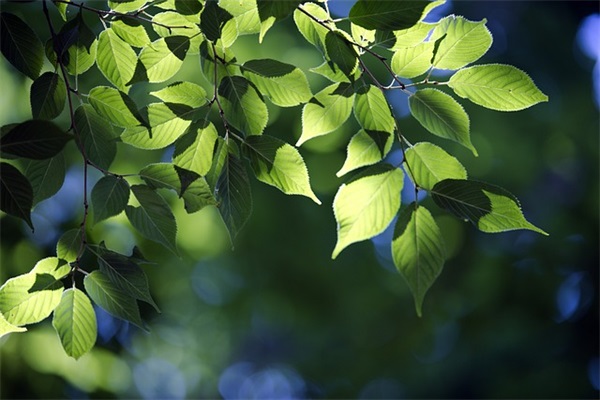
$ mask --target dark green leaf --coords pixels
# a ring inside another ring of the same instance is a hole
[[[302,1],[300,0],[257,0],[258,13],[261,24],[261,28],[259,37],[259,41],[262,41],[266,33],[275,22],[289,16]]]
[[[68,262],[72,262],[76,260],[79,254],[82,249],[82,231],[81,227],[76,229],[72,229],[64,233],[59,239],[56,246],[56,253],[58,258],[64,260]]]
[[[34,205],[52,196],[58,192],[62,186],[65,178],[66,168],[64,155],[62,152],[51,158],[43,160],[31,160],[23,159],[19,161],[24,175],[28,179],[31,184],[33,192],[33,205]]]
[[[86,25],[80,12],[78,16],[67,22],[61,29],[56,39],[57,41],[53,46],[55,53],[59,55],[69,74],[74,75],[79,75],[83,73],[93,66],[96,60],[97,44],[96,34]]]
[[[222,29],[226,22],[233,18],[233,16],[219,6],[217,0],[207,0],[201,15],[200,28],[207,39],[213,42],[220,38],[221,38]]]
[[[546,235],[548,234],[527,221],[523,216],[518,199],[509,192],[497,186],[481,182],[455,179],[446,179],[437,183],[431,190],[432,198],[438,206],[452,213],[458,217],[472,223],[481,231],[491,233],[503,232],[518,229],[528,229]]]
[[[326,35],[325,42],[327,56],[349,79],[353,80],[353,73],[356,69],[358,65],[358,57],[356,52],[341,33],[333,31],[329,31]]]
[[[168,36],[170,37],[160,38],[143,48],[139,56],[138,68],[143,68],[145,81],[152,82],[162,82],[174,76],[180,69],[186,56],[190,46],[190,39],[185,36]],[[129,83],[141,81],[135,75]]]
[[[52,122],[43,120],[30,120],[17,125],[6,134],[0,138],[0,151],[13,155],[38,160],[50,158],[58,154],[72,137],[64,132]]]
[[[32,79],[36,79],[39,75],[43,64],[44,49],[39,39],[30,27],[17,16],[7,12],[0,12],[0,37],[1,51],[5,58],[17,69],[25,75]]]
[[[445,259],[445,248],[442,235],[435,221],[427,209],[412,202],[400,215],[396,224],[394,236],[392,243],[392,254],[394,262],[398,270],[405,279],[413,295],[418,316],[422,316],[422,303],[426,293],[441,272]]]
[[[247,135],[261,135],[268,122],[268,112],[267,107],[261,95],[254,85],[244,77],[239,76],[223,77],[218,89],[218,94],[226,118],[229,123]]]
[[[131,322],[144,330],[143,322],[141,318],[138,305],[136,299],[129,294],[118,287],[103,272],[96,270],[87,275],[84,279],[84,285],[87,292],[91,299],[98,305],[112,315],[125,320]]]
[[[400,30],[409,28],[416,24],[421,18],[429,2],[427,1],[412,1],[408,0],[384,1],[358,0],[351,9],[349,14],[349,18],[351,22],[367,29],[388,30]]]
[[[239,153],[235,144],[230,139],[225,145],[227,151],[220,176],[216,184],[215,192],[218,203],[218,209],[229,231],[232,240],[236,237],[239,232],[247,222],[252,212],[252,200],[250,184],[246,171],[239,157]]]
[[[91,198],[95,222],[97,223],[107,218],[117,215],[126,209],[130,193],[129,186],[126,180],[112,175],[107,175],[100,179],[94,186],[91,193]]]
[[[136,185],[130,188],[141,206],[137,207],[128,205],[125,210],[128,218],[134,228],[140,232],[144,237],[162,244],[177,255],[176,242],[176,237],[177,227],[175,219],[167,202],[161,196],[145,185]]]
[[[116,155],[116,139],[112,127],[98,115],[92,106],[88,104],[83,104],[76,109],[74,115],[74,124],[85,152],[85,156],[95,164],[101,168],[105,169],[109,168]]]
[[[31,185],[27,179],[20,171],[10,164],[2,162],[0,166],[0,209],[8,214],[22,219],[33,229],[30,213],[33,205],[33,191]]]
[[[30,90],[30,99],[33,118],[38,119],[46,119],[50,120],[56,118],[62,111],[64,107],[66,98],[66,86],[64,82],[57,73],[46,72],[34,81]]]

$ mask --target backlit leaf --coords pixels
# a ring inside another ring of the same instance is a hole
[[[126,209],[130,194],[129,185],[125,179],[119,178],[112,175],[106,175],[99,180],[94,186],[91,193],[91,202],[94,213],[94,221],[97,223],[107,218],[117,215]]]
[[[482,232],[494,233],[520,229],[528,229],[546,235],[548,234],[527,221],[522,214],[519,202],[516,197],[506,190],[496,186],[481,182],[455,179],[447,179],[437,183],[431,190],[432,198],[438,206],[452,213],[458,217],[472,223]]]
[[[218,88],[218,95],[226,118],[229,123],[247,135],[261,135],[268,122],[268,112],[267,107],[259,92],[253,84],[245,78],[240,76],[229,76],[223,78]]]
[[[104,169],[109,168],[116,155],[116,137],[111,126],[102,118],[96,112],[93,107],[88,104],[83,104],[75,110],[74,117],[74,124],[85,152],[85,156],[96,165]]]
[[[9,154],[30,159],[40,160],[53,157],[59,153],[68,141],[72,139],[72,136],[65,133],[56,125],[50,121],[42,120],[28,120],[17,125],[0,138],[0,151]]]
[[[325,45],[327,56],[344,74],[350,78],[358,65],[358,55],[342,34],[336,31],[330,31],[326,34],[325,41]]]
[[[392,45],[390,49],[394,51],[416,46],[423,42],[431,31],[436,25],[430,23],[420,22],[415,25],[407,29],[399,30],[393,32],[393,40],[390,41]]]
[[[185,36],[168,36],[170,37],[161,38],[144,47],[140,53],[139,58],[139,62],[143,68],[148,82],[162,82],[172,77],[178,72],[182,65],[190,46],[190,39]]]
[[[418,143],[406,150],[405,155],[405,165],[409,166],[405,168],[417,186],[430,191],[435,184],[445,179],[467,179],[467,173],[465,169],[459,161],[439,147],[431,143],[426,142]]]
[[[30,272],[30,274],[39,274],[49,275],[58,281],[59,280],[67,276],[71,271],[71,266],[64,260],[57,257],[47,257],[38,261]]]
[[[173,163],[187,170],[193,171],[202,176],[206,175],[212,166],[214,146],[218,136],[218,132],[213,124],[209,122],[205,126],[201,126],[195,129],[190,129],[190,131],[176,142],[173,157]]]
[[[308,101],[312,95],[307,79],[303,72],[295,66],[270,59],[262,59],[260,60],[250,60],[243,64],[242,71],[245,77],[256,86],[261,93],[268,96],[274,104],[283,107],[294,106]]]
[[[256,0],[246,0],[242,2],[238,0],[220,0],[218,5],[234,17],[238,33],[240,35],[252,34],[260,32],[260,22]]]
[[[330,61],[325,61],[324,63],[316,67],[310,68],[309,71],[323,76],[333,82],[338,83],[344,82],[347,83],[354,82],[362,75],[360,69],[356,69],[352,75],[350,75],[350,78],[339,69],[335,64]]]
[[[66,171],[65,158],[62,152],[53,157],[42,160],[33,160],[21,159],[20,163],[23,173],[31,185],[33,192],[33,205],[34,205],[52,196],[58,192],[62,186],[64,181]]]
[[[366,131],[362,129],[352,137],[347,148],[347,156],[343,166],[336,174],[339,177],[351,171],[361,167],[371,165],[381,161],[391,149],[394,140],[394,136],[388,132],[376,131]]]
[[[396,50],[392,58],[390,66],[395,74],[403,78],[414,78],[427,72],[431,66],[431,60],[433,56],[434,42],[425,42],[418,45],[411,47]]]
[[[319,49],[324,54],[326,54],[325,43],[325,38],[329,30],[298,9],[293,13],[294,20],[297,27],[300,32],[305,38],[309,42]],[[326,21],[330,18],[325,9],[322,7],[315,3],[304,3],[301,7],[309,14],[322,21]],[[335,26],[331,23],[325,22],[326,25],[333,29]]]
[[[290,15],[301,2],[301,0],[257,0],[257,5],[259,17],[261,24],[261,28],[259,36],[259,42],[263,40],[265,34],[276,21],[283,19]]]
[[[66,86],[64,82],[57,73],[47,72],[36,79],[33,83],[30,90],[30,99],[33,118],[38,119],[46,119],[50,120],[55,118],[61,113],[64,108],[66,97]]]
[[[108,6],[113,10],[121,13],[125,13],[137,10],[144,6],[148,0],[128,0],[124,1],[118,0],[108,0]]]
[[[395,120],[389,105],[382,91],[373,85],[361,87],[357,92],[354,101],[354,115],[361,126],[366,130],[370,130],[386,132],[393,134],[396,126]]]
[[[167,11],[154,15],[152,19],[154,23],[152,26],[155,32],[161,37],[176,36],[184,36],[189,38],[190,44],[187,54],[198,54],[200,43],[204,40],[198,25],[189,20],[183,15],[178,12]]]
[[[76,17],[66,22],[61,29],[57,38],[57,43],[53,43],[53,47],[58,53],[69,74],[74,75],[79,75],[85,72],[94,65],[96,61],[97,49],[97,41],[96,36],[92,30],[86,25],[80,12]]]
[[[409,97],[409,105],[411,113],[419,122],[424,127],[430,132],[438,136],[458,142],[469,149],[476,155],[477,153],[470,140],[470,122],[468,116],[460,104],[449,95],[436,89],[428,89],[421,89]]]
[[[548,97],[539,90],[529,76],[524,72],[513,66],[498,64],[488,64],[486,65],[479,65],[463,69],[455,73],[450,79],[448,84],[458,96],[468,99],[474,103],[487,108],[499,111],[516,111],[528,108],[538,103],[548,101]]]
[[[217,0],[207,0],[201,15],[200,28],[206,38],[212,42],[214,42],[221,38],[223,29],[226,23],[234,17],[231,14],[219,6]]]
[[[183,104],[194,108],[204,106],[207,102],[205,90],[200,86],[191,82],[175,82],[166,87],[156,91],[151,92],[149,93],[165,102],[172,103]]]
[[[78,228],[69,230],[62,235],[59,239],[56,246],[56,253],[58,258],[64,260],[68,262],[72,262],[76,260],[79,254],[82,249],[82,232],[81,228]]]
[[[362,175],[348,183],[341,185],[335,197],[333,206],[337,227],[337,242],[331,258],[336,258],[343,249],[353,243],[368,239],[384,231],[394,218],[400,206],[400,195],[403,185],[404,175],[401,169],[395,168],[388,164],[380,164],[367,171]]]
[[[24,332],[28,330],[27,329],[23,327],[19,327],[12,324],[7,321],[4,316],[0,313],[0,338],[10,333]]]
[[[235,55],[229,47],[223,48],[217,45],[214,46],[210,43],[205,41],[200,44],[200,63],[204,77],[212,84],[219,82],[226,76],[237,75],[239,68],[234,64],[236,61]],[[216,52],[216,62],[215,59],[215,50]]]
[[[89,299],[84,292],[76,288],[71,288],[64,291],[60,302],[54,311],[53,322],[53,326],[58,334],[62,345],[67,355],[77,359],[92,349],[96,341],[97,333],[97,325],[95,312]]]
[[[4,56],[14,67],[25,75],[34,80],[39,76],[43,63],[44,53],[44,49],[39,39],[31,28],[16,15],[6,12],[0,12],[0,45],[1,51]]]
[[[417,206],[413,202],[398,218],[392,243],[392,256],[397,269],[406,281],[413,295],[418,316],[422,316],[422,303],[426,293],[441,272],[445,259],[445,248],[442,235],[435,221],[428,210],[422,206]]]
[[[274,137],[265,135],[259,136],[249,136],[244,143],[250,157],[251,165],[256,176],[260,181],[276,187],[286,194],[296,194],[305,196],[311,198],[317,205],[322,203],[315,195],[310,186],[308,171],[301,155],[294,147]]]
[[[97,62],[98,68],[107,79],[114,85],[123,92],[127,92],[128,88],[126,86],[133,76],[135,70],[137,59],[137,55],[130,45],[119,37],[112,29],[108,28],[100,33],[97,46]]]
[[[84,285],[88,295],[96,304],[112,315],[127,321],[131,322],[141,328],[143,328],[143,322],[141,318],[138,305],[136,299],[128,293],[119,288],[111,281],[109,277],[99,270],[95,270],[89,274],[84,279]]]
[[[147,186],[143,185],[133,185],[131,190],[140,204],[138,207],[128,205],[125,210],[128,218],[134,228],[140,232],[144,237],[162,244],[177,255],[176,242],[176,237],[177,227],[175,219],[168,204],[162,197]]]
[[[460,16],[447,16],[449,22],[438,25],[434,34],[439,36],[446,35],[440,43],[433,61],[434,68],[455,70],[463,67],[477,60],[487,52],[492,43],[492,36],[486,26],[486,20],[475,22],[470,21]],[[440,30],[444,30],[441,32],[436,32]]]
[[[328,86],[314,96],[303,108],[302,121],[302,134],[295,146],[299,146],[306,141],[315,137],[323,135],[333,131],[338,128],[347,120],[351,113],[354,100],[354,90],[350,84],[340,83]]]
[[[149,44],[151,40],[144,26],[140,21],[132,17],[117,17],[112,21],[111,26],[112,31],[118,35],[122,39],[131,46],[139,48],[143,47]]]
[[[103,86],[98,86],[89,91],[88,101],[101,116],[117,126],[124,127],[131,127],[143,124],[143,119],[139,113],[135,104],[131,98],[124,93],[114,88]]]
[[[0,312],[10,324],[18,326],[35,323],[43,320],[49,316],[59,303],[64,288],[61,282],[55,279],[51,274],[45,273],[31,273],[17,276],[6,281],[0,288]]]

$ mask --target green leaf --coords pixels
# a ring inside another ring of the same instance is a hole
[[[104,169],[108,169],[115,158],[117,150],[116,143],[116,138],[112,128],[104,119],[97,114],[93,107],[88,104],[83,104],[75,110],[73,122],[79,136],[79,138],[85,152],[85,156],[96,165]]]
[[[175,150],[173,156],[173,163],[180,167],[194,172],[202,176],[206,175],[210,170],[213,160],[213,152],[218,133],[215,127],[212,123],[208,122],[206,126],[192,129],[185,135],[178,140],[175,145]]]
[[[351,113],[355,95],[351,84],[340,83],[328,86],[314,96],[303,108],[302,121],[302,134],[295,146],[299,146],[306,141],[315,137],[324,135],[337,129],[347,120]]]
[[[172,103],[183,104],[195,108],[200,107],[207,104],[206,93],[204,89],[200,86],[191,82],[174,82],[166,87],[156,91],[151,92],[149,93],[165,102]]]
[[[99,180],[94,186],[91,193],[91,201],[94,213],[94,221],[97,223],[107,218],[117,215],[126,209],[130,194],[129,185],[125,179],[119,178],[112,175],[106,175]]]
[[[351,171],[361,167],[371,165],[381,161],[391,149],[394,140],[394,136],[388,132],[376,131],[372,130],[366,131],[362,129],[352,137],[347,148],[347,156],[343,166],[335,175],[339,177]]]
[[[0,12],[0,49],[5,58],[18,70],[25,75],[34,80],[39,76],[43,63],[44,53],[44,49],[39,39],[31,28],[16,15],[6,12]]]
[[[403,185],[404,175],[401,169],[395,168],[388,164],[380,164],[367,171],[362,175],[348,183],[341,185],[334,199],[333,207],[337,226],[337,242],[331,258],[336,258],[342,250],[350,244],[371,238],[384,231],[391,222],[399,209],[401,199],[400,195]]]
[[[260,32],[260,22],[256,0],[246,0],[242,2],[238,0],[220,0],[218,5],[232,15],[237,26],[237,31],[239,35],[253,34]]]
[[[301,155],[294,147],[274,137],[265,135],[259,136],[249,136],[244,143],[245,147],[248,151],[253,170],[258,180],[273,186],[279,189],[286,194],[296,194],[308,197],[320,206],[321,202],[315,195],[310,186],[308,171]]]
[[[134,47],[140,48],[149,44],[151,40],[144,26],[140,21],[132,17],[122,16],[117,16],[111,23],[111,30],[119,36],[125,42]]]
[[[356,69],[358,65],[358,56],[356,52],[348,42],[346,38],[340,33],[336,31],[330,31],[326,34],[325,41],[325,45],[328,58],[347,76],[351,79],[353,79],[353,73]]]
[[[30,100],[33,118],[38,119],[46,119],[50,120],[55,118],[61,113],[64,108],[66,97],[66,86],[64,82],[57,73],[46,72],[34,81],[30,90]]]
[[[433,24],[420,22],[409,28],[393,32],[393,39],[389,39],[392,43],[390,50],[395,51],[419,45],[425,40],[431,31],[437,24]]]
[[[10,164],[2,162],[0,165],[0,196],[0,210],[10,215],[23,219],[33,231],[33,227],[30,214],[33,203],[33,191],[30,183],[24,175],[16,168]]]
[[[448,16],[449,23],[437,25],[434,35],[445,36],[441,42],[433,60],[433,64],[434,68],[455,70],[463,67],[477,60],[487,52],[492,43],[492,38],[491,34],[485,25],[487,21],[486,19],[478,22],[470,21],[460,16]],[[444,32],[436,32],[442,30]]]
[[[68,4],[66,2],[69,2],[71,1],[69,0],[64,0],[67,1],[64,3],[59,3],[54,0],[53,1],[53,3],[56,7],[64,22],[65,21],[67,20],[67,14]]]
[[[200,28],[206,38],[212,42],[214,42],[221,38],[223,29],[226,23],[234,17],[231,14],[219,6],[216,0],[206,0],[205,7],[201,15]]]
[[[376,32],[375,30],[369,30],[362,27],[358,25],[350,23],[350,29],[351,35],[353,39],[356,43],[361,45],[367,47],[372,43],[375,42],[375,38]]]
[[[228,146],[226,141],[221,137],[217,137],[217,139],[214,148],[212,159],[212,163],[210,169],[206,175],[206,180],[210,187],[216,190],[216,186],[219,178],[222,172],[224,166],[227,159],[228,151]],[[217,194],[215,192],[215,197]]]
[[[52,276],[57,281],[67,276],[71,271],[71,267],[65,260],[55,257],[48,257],[38,261],[34,267],[30,272],[30,274],[43,274]]]
[[[297,27],[300,32],[305,38],[309,42],[320,50],[324,54],[326,54],[325,42],[325,38],[329,30],[324,26],[308,16],[297,8],[293,15],[294,20]],[[305,3],[301,7],[309,14],[321,21],[328,21],[330,17],[325,9],[315,3]],[[334,29],[335,25],[329,22],[323,23],[330,28]]]
[[[427,72],[431,66],[431,60],[433,56],[434,46],[434,42],[425,42],[415,46],[396,50],[392,58],[390,66],[395,74],[403,78],[414,78]]]
[[[230,48],[223,48],[220,46],[215,45],[214,47],[208,42],[205,41],[200,44],[200,61],[204,77],[213,85],[217,82],[221,82],[224,77],[235,75],[238,75],[239,68],[235,65],[236,61],[237,61],[233,52]],[[217,61],[215,63],[215,50],[216,52]],[[216,66],[216,74],[215,71],[215,64]]]
[[[144,271],[134,262],[129,258],[123,255],[107,250],[102,249],[97,255],[100,269],[116,286],[124,292],[129,294],[136,299],[143,301],[153,306],[157,312],[161,312],[152,298],[149,289],[148,280]]]
[[[176,237],[177,227],[175,219],[168,204],[162,197],[147,186],[143,185],[135,185],[130,188],[141,206],[137,207],[128,205],[125,210],[128,218],[134,228],[140,232],[144,237],[162,244],[177,255],[176,242]]]
[[[121,13],[125,13],[138,10],[146,4],[147,0],[108,0],[108,6],[113,10]]]
[[[229,76],[223,78],[218,88],[218,94],[225,116],[230,124],[247,135],[261,135],[268,122],[268,112],[267,107],[260,93],[252,83],[244,77],[238,76]]]
[[[143,124],[143,119],[137,110],[137,107],[131,98],[124,93],[114,88],[103,86],[99,86],[90,90],[88,98],[89,102],[100,115],[115,125],[121,127],[131,127]]]
[[[216,200],[211,191],[205,179],[194,172],[173,165],[168,163],[157,163],[148,165],[140,171],[140,176],[148,186],[153,189],[160,188],[166,188],[175,191],[184,201],[185,208],[188,213],[192,213],[198,211],[208,205],[216,205]]]
[[[455,73],[450,79],[448,84],[458,96],[468,99],[474,103],[487,108],[499,111],[516,111],[528,108],[538,103],[548,101],[548,97],[539,90],[529,76],[524,72],[513,66],[497,64],[489,64],[475,66],[463,69]]]
[[[83,229],[79,228],[69,230],[62,235],[59,239],[56,246],[56,253],[58,258],[64,260],[68,262],[72,262],[76,260],[79,254],[82,249],[82,230]]]
[[[257,5],[259,17],[261,24],[261,28],[259,36],[259,42],[262,42],[265,34],[276,21],[283,19],[290,15],[302,1],[300,0],[257,0]]]
[[[17,125],[0,138],[0,151],[9,154],[30,159],[40,160],[53,157],[59,153],[68,141],[72,139],[72,136],[65,133],[56,125],[50,121],[42,120],[28,120]]]
[[[141,318],[138,305],[136,299],[126,292],[117,287],[103,272],[96,270],[88,274],[84,279],[84,285],[88,295],[95,303],[114,316],[133,323],[143,329],[143,322]]]
[[[54,278],[51,274],[30,272],[7,280],[0,288],[0,311],[9,323],[18,326],[35,323],[43,320],[49,316],[59,303],[64,288],[61,282]]]
[[[252,200],[250,184],[246,171],[239,157],[236,144],[229,140],[224,144],[227,150],[221,172],[215,186],[215,193],[218,203],[217,207],[228,229],[232,240],[236,237],[239,232],[247,222],[252,212]]]
[[[70,288],[63,292],[61,300],[54,312],[52,324],[59,336],[63,347],[68,356],[78,359],[83,355],[91,350],[96,342],[97,332],[97,325],[95,312],[89,299],[82,291],[76,288]]]
[[[96,61],[97,49],[97,41],[96,36],[92,30],[86,25],[80,12],[77,16],[63,25],[57,37],[57,42],[53,44],[53,48],[59,56],[66,68],[68,73],[72,75],[79,75],[85,72],[94,65]]]
[[[159,13],[153,16],[152,20],[154,23],[152,26],[155,32],[161,37],[176,36],[184,36],[189,38],[190,42],[189,50],[187,54],[198,54],[200,44],[204,39],[201,33],[199,26],[189,20],[183,15],[178,12],[166,11],[168,12]],[[169,29],[165,27],[172,27]]]
[[[62,152],[51,158],[42,160],[31,160],[23,159],[19,161],[24,175],[30,183],[33,191],[33,205],[34,205],[52,196],[58,192],[62,186],[64,181],[66,170],[64,154]]]
[[[12,324],[7,321],[4,316],[0,313],[0,338],[10,333],[17,332],[23,332],[27,331],[27,329],[23,327],[19,327]]]
[[[418,143],[406,150],[404,163],[408,166],[405,170],[407,171],[417,186],[425,189],[430,190],[439,182],[445,179],[467,179],[467,173],[465,169],[459,161],[439,147],[431,143],[426,142]]]
[[[130,45],[119,37],[112,29],[109,28],[100,33],[97,46],[97,62],[98,68],[107,79],[116,87],[123,92],[127,92],[128,88],[126,86],[133,76],[136,67],[137,55]]]
[[[382,1],[358,0],[351,9],[349,14],[349,18],[351,22],[367,29],[390,30],[400,30],[409,28],[416,24],[421,18],[428,4],[428,1]]]
[[[447,179],[437,183],[431,190],[432,198],[438,206],[452,213],[458,217],[472,223],[482,232],[494,233],[520,229],[528,229],[546,235],[548,234],[527,221],[522,214],[519,202],[516,197],[506,190],[496,186],[481,182],[455,179]]]
[[[357,92],[354,102],[354,115],[361,126],[366,130],[374,130],[393,134],[396,127],[395,119],[384,95],[380,89],[372,85],[361,87]]]
[[[436,89],[431,89],[421,89],[409,97],[409,105],[411,113],[419,122],[424,127],[430,132],[438,136],[458,142],[473,152],[477,156],[477,151],[473,146],[470,139],[470,122],[468,116],[460,104],[449,95]]]
[[[441,272],[445,259],[445,248],[442,235],[434,219],[426,208],[412,203],[398,218],[392,243],[392,256],[397,269],[406,281],[413,295],[418,316],[422,316],[422,304],[426,293]]]
[[[325,61],[324,63],[316,67],[310,68],[309,71],[320,75],[335,83],[339,83],[343,82],[348,83],[355,82],[361,75],[360,69],[356,69],[353,74],[350,78],[343,73],[335,64],[329,61]]]
[[[148,82],[162,82],[172,77],[178,72],[182,65],[190,46],[190,39],[185,36],[171,36],[158,39],[142,49],[139,56],[139,62],[144,71],[145,77]]]
[[[281,107],[288,107],[307,102],[312,96],[308,82],[302,70],[290,64],[283,63],[272,59],[248,60],[242,67],[242,72],[247,79],[254,84],[261,93],[268,96],[273,103]]]
[[[186,105],[171,103],[152,103],[148,105],[148,118],[151,129],[141,126],[126,129],[121,135],[122,141],[136,147],[144,149],[161,149],[171,144],[185,133],[191,124],[196,110]]]

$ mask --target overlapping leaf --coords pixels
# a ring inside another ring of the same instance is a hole
[[[307,79],[303,72],[295,66],[270,59],[262,59],[258,60],[251,60],[245,63],[242,68],[242,72],[247,79],[254,84],[261,93],[268,96],[274,104],[283,107],[294,106],[308,101],[312,95]]]
[[[176,142],[173,157],[173,162],[180,167],[194,172],[202,176],[206,175],[212,166],[214,146],[218,136],[218,132],[213,124],[209,122],[204,126],[200,126],[195,129],[190,129],[190,131]]]
[[[409,28],[416,24],[421,18],[428,4],[426,1],[413,1],[409,0],[401,1],[383,1],[379,2],[366,0],[358,0],[351,9],[349,14],[349,18],[351,22],[367,29],[390,30],[400,30]]]
[[[113,10],[121,13],[125,13],[137,10],[146,4],[147,0],[108,0],[108,6]]]
[[[439,147],[431,143],[425,142],[416,144],[405,151],[405,160],[406,170],[411,176],[416,185],[427,190],[431,190],[437,183],[445,179],[467,179],[467,173],[465,169],[459,161]]]
[[[137,55],[128,43],[123,40],[110,28],[101,32],[98,39],[97,50],[97,62],[98,68],[111,83],[120,90],[125,92],[129,91],[126,86],[133,76],[136,67]]]
[[[31,219],[31,209],[33,205],[33,190],[30,183],[24,175],[16,168],[10,164],[1,161],[0,166],[0,209],[7,214],[23,219],[33,231],[33,225]]]
[[[487,52],[492,43],[492,36],[486,26],[486,20],[475,22],[471,21],[459,16],[450,16],[447,23],[440,23],[432,35],[439,37],[444,36],[439,45],[432,63],[435,68],[456,70],[477,60]]]
[[[139,48],[143,47],[149,44],[151,40],[143,24],[135,18],[123,16],[124,17],[116,17],[111,24],[111,29],[122,39],[131,46]]]
[[[28,330],[27,329],[23,327],[19,327],[8,322],[2,314],[0,312],[0,338],[10,333],[24,332]]]
[[[54,311],[53,321],[53,325],[58,334],[66,354],[76,359],[89,352],[96,342],[97,332],[97,325],[95,312],[89,299],[84,292],[76,288],[71,288],[64,291],[60,302]]]
[[[102,118],[97,113],[91,105],[87,104],[83,104],[75,110],[73,122],[84,150],[86,158],[101,168],[108,169],[115,158],[117,150],[116,145],[116,136],[111,126]]]
[[[460,70],[451,77],[448,84],[460,97],[466,98],[474,103],[487,108],[499,111],[518,111],[532,106],[538,103],[548,101],[548,97],[539,90],[529,76],[524,72],[513,66],[498,64],[487,64],[474,66]]]
[[[303,108],[302,121],[302,134],[295,146],[299,146],[306,141],[315,137],[321,136],[333,131],[339,127],[347,120],[351,113],[355,95],[351,84],[340,83],[328,86],[314,96]]]
[[[198,54],[200,43],[204,40],[198,25],[189,20],[185,16],[178,12],[166,11],[168,12],[159,13],[153,16],[153,29],[160,37],[177,36],[185,36],[189,38],[190,44],[187,54],[193,55]]]
[[[218,93],[219,99],[228,122],[236,128],[248,135],[261,135],[268,122],[268,112],[267,107],[260,93],[252,83],[244,77],[238,76],[229,76],[223,78],[218,88]]]
[[[44,274],[52,276],[54,279],[59,280],[67,276],[71,270],[71,266],[64,260],[57,257],[47,257],[38,261],[30,272],[30,274]]]
[[[306,3],[301,6],[306,13],[303,12],[298,9],[294,12],[293,16],[296,26],[305,39],[320,50],[324,54],[326,54],[325,42],[325,38],[329,30],[324,26],[313,19],[306,14],[307,13],[322,21],[328,21],[329,17],[325,9],[314,3]],[[324,24],[330,28],[334,29],[334,24],[324,22]]]
[[[434,50],[434,42],[425,42],[414,46],[397,50],[392,57],[390,66],[395,74],[403,78],[413,78],[421,75],[427,72],[430,68]]]
[[[135,104],[131,98],[124,93],[114,88],[103,86],[98,86],[89,91],[88,101],[101,116],[117,126],[124,127],[131,127],[143,124],[143,118],[139,113]]]
[[[58,259],[64,260],[68,262],[72,262],[76,260],[79,254],[82,249],[82,231],[81,226],[80,228],[72,229],[67,231],[61,236],[57,242],[56,247],[56,252]]]
[[[256,176],[260,181],[276,187],[286,194],[296,194],[308,197],[318,204],[322,203],[315,195],[310,186],[308,171],[301,155],[294,147],[274,137],[265,135],[260,136],[249,136],[244,143],[250,157],[251,165]]]
[[[65,158],[62,152],[53,157],[42,160],[31,160],[21,159],[20,165],[24,175],[31,185],[33,192],[33,205],[35,205],[43,200],[49,198],[58,192],[62,186],[65,178],[66,171]]]
[[[374,164],[382,160],[391,149],[395,137],[388,132],[360,129],[351,139],[347,148],[347,157],[341,169],[336,174],[338,177],[358,168]]]
[[[403,186],[404,176],[403,171],[388,164],[380,164],[367,171],[362,175],[348,183],[341,185],[334,199],[333,207],[337,226],[338,239],[333,251],[332,258],[336,258],[343,249],[353,243],[368,239],[382,232],[392,221],[400,206],[400,194]]]
[[[285,18],[292,13],[301,2],[301,0],[257,0],[257,5],[259,17],[261,23],[261,27],[259,37],[259,41],[262,41],[266,33],[273,25],[277,21]]]
[[[396,224],[394,236],[392,243],[392,254],[394,262],[398,270],[405,279],[414,297],[417,314],[422,316],[422,303],[426,293],[441,272],[445,259],[445,248],[442,235],[435,221],[428,210],[422,206],[417,206],[413,203],[400,215]]]
[[[174,76],[180,69],[190,47],[190,40],[187,36],[171,36],[159,39],[144,47],[140,53],[136,73],[132,79],[131,83],[139,81],[158,82],[162,82]]]
[[[518,229],[528,229],[546,235],[544,231],[529,223],[524,217],[517,198],[504,189],[490,184],[474,181],[451,179],[446,179],[437,183],[431,190],[432,197],[437,205],[459,217],[472,223],[481,231],[491,233],[503,232]]]
[[[72,139],[72,136],[65,133],[56,125],[50,121],[42,120],[28,120],[17,125],[0,138],[0,151],[9,154],[30,159],[40,160],[53,157],[59,153],[68,141]]]
[[[206,94],[205,90],[200,86],[191,82],[183,81],[185,82],[178,81],[180,82],[175,82],[157,91],[150,92],[150,94],[160,99],[165,102],[170,103],[183,104],[193,108],[201,107],[207,103]]]
[[[349,79],[353,79],[353,73],[356,69],[358,65],[358,55],[348,40],[341,32],[335,31],[328,31],[325,37],[325,46],[328,59],[332,61]]]
[[[57,53],[62,63],[66,68],[68,73],[72,75],[79,75],[90,69],[96,61],[97,49],[97,38],[93,31],[86,25],[80,12],[76,17],[68,21],[62,27],[52,47],[55,52],[51,52],[50,60],[55,62]]]
[[[468,116],[460,104],[449,95],[436,89],[423,89],[410,96],[409,103],[411,113],[419,122],[424,127],[430,132],[438,136],[458,142],[469,149],[476,155],[477,153],[470,140],[470,122]]]

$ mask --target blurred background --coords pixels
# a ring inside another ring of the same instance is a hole
[[[253,179],[254,213],[233,247],[214,207],[189,216],[172,196],[179,227],[180,259],[134,234],[121,215],[91,227],[90,238],[106,241],[108,247],[128,254],[136,242],[153,264],[144,267],[162,314],[142,305],[142,311],[152,330],[148,334],[97,309],[99,332],[96,348],[76,362],[65,355],[49,320],[31,327],[27,333],[0,338],[1,398],[132,398],[157,399],[209,398],[242,399],[334,398],[598,398],[600,388],[598,271],[599,263],[599,199],[600,9],[597,1],[449,1],[429,16],[430,22],[453,12],[474,21],[486,18],[495,43],[480,63],[507,63],[527,71],[551,101],[517,113],[501,113],[481,108],[460,99],[471,118],[472,138],[480,157],[427,134],[407,113],[406,96],[390,97],[403,132],[412,143],[426,139],[442,145],[463,163],[473,178],[497,184],[517,195],[529,220],[551,234],[547,238],[525,230],[489,236],[439,210],[436,215],[447,242],[449,258],[441,275],[426,297],[421,318],[417,318],[409,289],[390,261],[390,232],[347,248],[334,262],[329,258],[335,243],[335,223],[331,209],[333,197],[342,180],[334,176],[345,160],[345,145],[358,126],[348,122],[338,133],[312,140],[300,149],[307,163],[313,187],[324,204],[320,208],[306,198],[286,195]],[[1,216],[1,281],[30,270],[37,260],[55,254],[55,241],[64,231],[78,226],[82,215],[82,162],[71,146],[64,185],[56,196],[40,203],[33,212],[35,235],[16,218]],[[320,65],[322,56],[308,46],[289,18],[269,31],[262,46],[256,48],[257,36],[241,37],[233,48],[239,60],[271,57],[308,68]],[[0,125],[31,118],[28,96],[31,83],[0,58]],[[301,107],[282,110],[271,106],[268,133],[292,143],[299,137]],[[118,173],[135,172],[145,163],[170,159],[170,150],[143,153],[119,144],[119,155],[111,169]],[[179,77],[209,86],[198,74],[198,56],[189,56]],[[79,79],[81,91],[107,82],[99,73],[90,71]],[[343,18],[354,2],[333,0],[329,3],[333,14]],[[22,15],[42,12],[39,3],[9,6]],[[147,86],[130,91],[135,100],[149,102]],[[321,77],[310,73],[310,84],[315,93],[327,84]],[[43,24],[39,24],[40,37],[48,35]],[[68,127],[66,113],[58,121]],[[89,18],[90,26],[97,28],[97,19]]]

